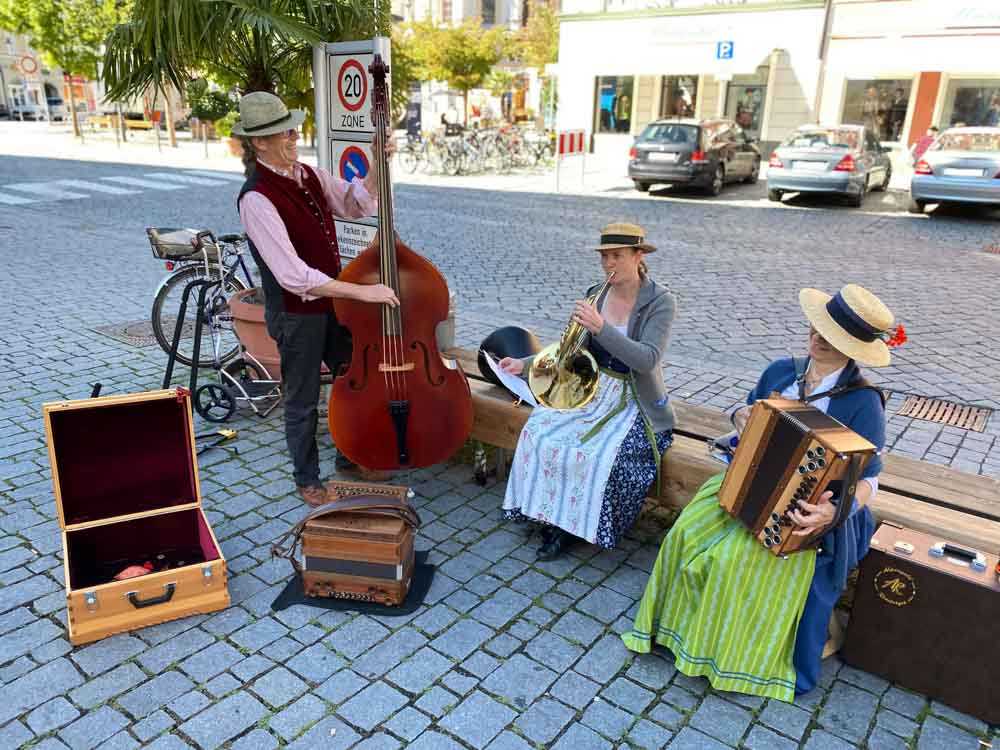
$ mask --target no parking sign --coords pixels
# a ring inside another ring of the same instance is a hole
[[[332,141],[330,145],[330,163],[333,168],[329,170],[342,179],[349,182],[355,178],[364,179],[369,172],[372,158],[371,144],[366,142]]]

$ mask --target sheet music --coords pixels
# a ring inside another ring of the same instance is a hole
[[[490,353],[483,350],[487,361],[491,369],[507,390],[524,402],[529,404],[533,407],[537,406],[538,404],[527,383],[518,376],[512,375],[504,371],[499,367],[499,363]]]

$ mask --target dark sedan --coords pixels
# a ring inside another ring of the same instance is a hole
[[[761,155],[757,146],[734,121],[726,120],[712,120],[672,119],[651,122],[639,136],[630,151],[628,173],[638,190],[645,192],[655,183],[690,186],[702,189],[711,195],[718,195],[726,182],[756,182],[760,172]]]

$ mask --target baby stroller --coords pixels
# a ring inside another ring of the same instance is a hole
[[[241,341],[239,355],[227,363],[223,362],[222,333],[232,331],[240,338],[240,326],[235,324],[225,290],[226,270],[236,268],[235,259],[245,251],[245,237],[217,239],[210,230],[160,230],[148,232],[151,243],[168,234],[172,242],[176,242],[178,232],[190,233],[189,242],[204,258],[217,257],[221,259],[222,274],[195,277],[183,289],[162,387],[169,387],[177,357],[177,352],[184,330],[188,305],[193,303],[198,313],[194,318],[192,362],[197,363],[201,358],[202,337],[207,326],[212,348],[211,367],[216,373],[217,381],[198,385],[199,367],[192,365],[189,385],[195,410],[207,421],[219,423],[229,420],[239,404],[247,404],[258,416],[267,417],[281,400],[280,380],[273,378],[266,367],[251,354]]]

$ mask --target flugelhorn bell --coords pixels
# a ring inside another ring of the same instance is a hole
[[[533,359],[528,372],[529,387],[538,402],[549,408],[566,410],[580,408],[591,402],[598,392],[600,374],[597,362],[584,345],[587,330],[571,319],[558,342],[546,346]],[[598,291],[586,300],[591,306],[604,295],[615,274],[611,273]]]

